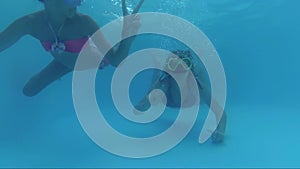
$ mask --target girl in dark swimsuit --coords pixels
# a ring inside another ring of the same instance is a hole
[[[85,46],[92,35],[97,31],[97,38],[93,38],[92,40],[100,52],[111,49],[111,45],[106,41],[103,35],[99,31],[99,27],[95,21],[90,17],[86,15],[77,12],[77,8],[84,0],[38,0],[44,4],[44,10],[39,11],[20,18],[15,21],[2,32],[0,32],[0,52],[1,52],[13,45],[22,37],[25,35],[30,35],[39,40],[45,50],[49,52],[54,57],[53,61],[49,64],[40,72],[30,79],[23,89],[23,93],[27,96],[34,96],[36,95],[50,84],[73,70],[75,63],[80,52]],[[110,50],[108,54],[106,55],[101,68],[109,64],[116,67],[127,55],[132,42],[134,38],[130,38],[121,42],[117,50]],[[122,35],[131,34],[128,32],[137,32],[140,26],[139,17],[134,15],[124,19],[124,22]],[[127,11],[125,0],[122,0],[123,10],[124,16],[129,14],[128,9]],[[141,0],[133,13],[137,13],[143,2],[143,0]]]
[[[175,80],[168,74],[164,72],[160,71],[154,74],[152,82],[153,82],[152,86],[147,95],[141,99],[139,103],[134,107],[138,110],[143,112],[149,109],[151,105],[149,99],[151,99],[151,102],[155,104],[162,103],[166,103],[166,106],[173,108],[190,107],[196,104],[199,104],[199,100],[196,100],[195,94],[199,94],[203,99],[205,104],[210,107],[215,114],[216,120],[220,122],[216,130],[212,135],[212,139],[214,143],[218,143],[223,142],[224,139],[227,117],[225,110],[222,115],[217,114],[218,110],[223,110],[223,108],[219,106],[219,104],[215,102],[211,106],[211,100],[214,101],[211,97],[210,90],[205,83],[202,77],[201,72],[198,65],[194,65],[191,52],[187,51],[178,50],[173,52],[173,54],[177,55],[180,59],[170,56],[167,60],[165,65],[165,69],[174,73],[177,74],[177,77],[181,77],[181,81],[186,82],[184,87],[181,87],[186,91],[181,92]],[[200,93],[195,93],[189,85],[190,78],[194,78],[195,77],[198,87]],[[150,92],[155,89],[161,89],[165,94],[167,100],[161,100],[161,97],[152,93]],[[184,99],[181,106],[181,94],[183,94],[182,98]],[[189,70],[191,70],[192,74],[191,75]],[[149,94],[151,93],[151,97]],[[139,113],[135,111],[135,113]]]

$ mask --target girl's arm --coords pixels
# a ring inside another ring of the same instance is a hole
[[[31,29],[31,16],[29,15],[18,19],[8,26],[4,31],[0,33],[0,52],[1,52],[12,46],[14,44],[22,37],[25,35],[29,34]]]
[[[107,52],[107,55],[106,53],[105,57],[109,62],[112,66],[118,66],[128,55],[130,48],[135,37],[131,37],[121,41],[117,46],[119,46],[117,48],[113,48],[106,39],[105,37],[99,28],[96,22],[90,18],[88,18],[88,25],[89,31],[93,41],[101,53]],[[138,22],[137,25],[130,25],[133,27],[139,27]],[[126,27],[122,29],[131,29]],[[132,21],[128,21],[126,22],[130,22]],[[121,34],[124,34],[124,30],[123,33]]]
[[[106,40],[104,36],[100,30],[98,26],[90,17],[89,22],[89,27],[92,34],[96,33],[96,36],[92,36],[93,38],[92,39],[96,45],[100,50],[100,52],[104,53],[104,52],[108,51],[108,52],[105,57],[106,57],[112,66],[118,66],[127,56],[129,52],[132,43],[135,38],[134,36],[129,38],[125,39],[123,37],[127,37],[127,35],[135,35],[140,27],[140,17],[136,15],[144,2],[144,0],[140,0],[138,4],[135,8],[132,13],[132,15],[128,15],[130,14],[127,8],[126,1],[122,0],[122,8],[124,20],[123,25],[122,35],[123,40],[118,44],[118,48],[114,49]]]

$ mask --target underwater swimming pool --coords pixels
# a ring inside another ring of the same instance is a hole
[[[300,25],[298,19],[300,15],[298,8],[300,1],[296,0],[188,0],[146,0],[140,12],[162,12],[178,16],[187,20],[197,26],[207,35],[214,45],[223,64],[226,75],[227,87],[227,95],[226,108],[228,115],[226,135],[224,143],[217,145],[208,141],[202,145],[198,143],[199,134],[208,112],[207,107],[202,107],[194,126],[180,144],[165,153],[150,158],[134,159],[117,156],[104,150],[92,141],[84,131],[78,120],[73,104],[72,93],[72,74],[67,75],[50,86],[40,94],[32,98],[26,97],[22,94],[23,86],[33,75],[41,70],[53,58],[48,53],[44,51],[38,41],[27,35],[12,47],[0,53],[0,77],[2,78],[0,86],[0,167],[43,167],[47,168],[58,167],[96,167],[100,168],[143,167],[169,167],[225,168],[234,167],[243,168],[260,167],[264,168],[285,167],[300,167],[299,157],[300,147],[299,123],[300,113],[299,99],[300,95],[299,63]],[[96,87],[97,97],[101,103],[100,107],[104,113],[107,120],[117,130],[127,135],[138,137],[149,137],[166,130],[176,118],[177,110],[168,110],[159,121],[149,125],[132,123],[118,114],[111,97],[110,89],[111,77],[115,68],[110,67],[97,74]],[[103,26],[121,15],[120,0],[86,0],[84,4],[77,9],[81,12],[88,14],[94,18],[99,25]],[[0,4],[1,18],[0,31],[4,30],[13,20],[25,15],[43,9],[42,5],[34,0],[23,1],[15,0],[2,0]],[[185,46],[155,35],[139,36],[133,44],[133,51],[149,48],[159,48],[171,50]],[[142,96],[150,85],[151,72],[145,72],[138,75],[133,81],[129,92],[133,102]],[[128,0],[133,7],[138,0]]]

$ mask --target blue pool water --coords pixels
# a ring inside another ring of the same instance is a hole
[[[206,116],[207,108],[203,107],[192,130],[182,142],[170,151],[155,157],[142,159],[132,159],[116,156],[100,148],[88,137],[81,127],[74,109],[72,97],[72,74],[69,74],[53,84],[36,97],[31,98],[25,97],[22,93],[22,88],[29,78],[43,68],[53,58],[43,50],[38,41],[27,35],[11,48],[0,53],[0,167],[135,167],[223,167],[300,167],[299,153],[300,149],[299,121],[300,115],[300,108],[299,103],[300,93],[298,89],[300,85],[299,52],[300,36],[299,9],[300,1],[296,0],[180,0],[145,0],[142,12],[164,12],[184,18],[196,25],[208,36],[215,46],[220,56],[226,73],[228,93],[226,107],[228,114],[228,124],[226,140],[223,144],[217,145],[213,144],[209,141],[203,145],[197,142],[200,131]],[[96,82],[99,87],[96,91],[100,98],[108,98],[102,108],[106,115],[107,120],[117,129],[126,134],[145,136],[151,136],[164,130],[174,119],[173,115],[166,115],[160,123],[149,127],[132,124],[118,116],[110,99],[109,78],[113,72],[113,67],[102,71]],[[80,12],[89,14],[102,26],[120,15],[120,0],[86,0],[85,4],[79,8]],[[22,1],[16,0],[1,0],[0,5],[1,16],[0,31],[4,30],[12,21],[26,14],[42,9],[41,4],[33,0]],[[142,95],[149,85],[147,71],[143,76],[139,75],[130,87],[137,92],[130,91],[134,100]],[[171,41],[164,41],[148,43],[140,37],[132,48],[137,49],[155,47],[168,48],[173,45]],[[132,5],[137,1],[131,0]]]

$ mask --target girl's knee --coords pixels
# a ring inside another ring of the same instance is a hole
[[[36,80],[34,79],[36,78],[33,78],[24,86],[23,90],[23,94],[28,97],[32,97],[37,95],[41,90],[41,89],[38,84]]]
[[[31,87],[26,85],[23,89],[23,94],[28,97],[32,97],[37,95],[37,94],[40,92],[35,90]]]

